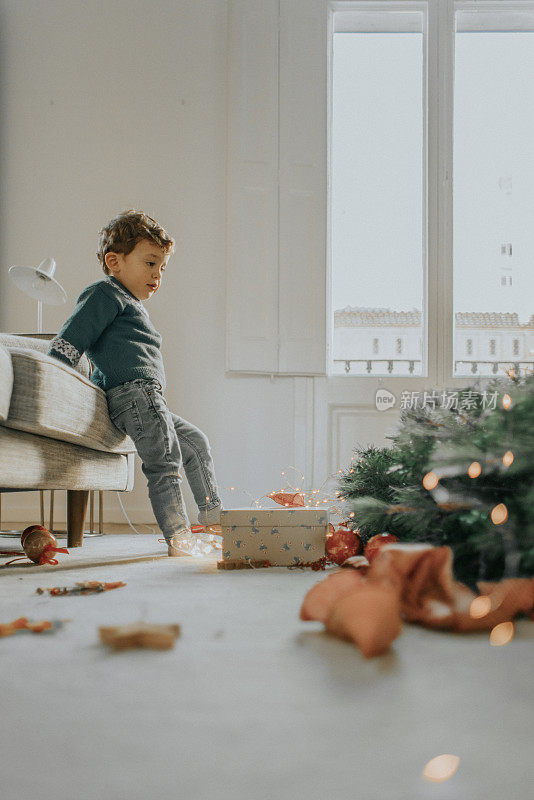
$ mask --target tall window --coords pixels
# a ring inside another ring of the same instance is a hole
[[[423,120],[423,14],[394,14],[378,10],[360,12],[356,3],[349,12],[335,15],[332,48],[331,211],[332,308],[334,316],[333,360],[335,373],[368,374],[368,362],[372,365],[372,374],[384,374],[388,361],[371,358],[379,352],[375,346],[369,352],[368,343],[372,338],[362,336],[361,319],[365,314],[370,331],[397,326],[399,313],[409,314],[414,335],[408,338],[409,346],[403,355],[401,340],[396,340],[395,352],[387,354],[393,361],[393,374],[421,374],[421,358],[417,345],[422,329],[425,220],[423,210],[424,129]],[[336,327],[335,311],[357,304],[359,313],[352,326]],[[410,359],[415,363],[415,369],[409,373]],[[347,357],[350,361],[350,371],[346,373]]]
[[[454,66],[455,71],[454,84],[454,312],[516,313],[520,324],[527,326],[534,311],[534,272],[531,267],[534,251],[534,155],[532,87],[534,83],[534,8],[532,4],[494,3],[457,3]],[[489,353],[495,356],[496,346],[492,338]],[[503,336],[512,338],[512,332],[503,327]],[[491,366],[481,367],[479,372],[489,374]]]

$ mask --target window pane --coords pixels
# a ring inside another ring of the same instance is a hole
[[[377,374],[421,375],[424,259],[423,233],[426,220],[423,214],[423,33],[333,33],[331,165],[331,230],[333,337],[333,373],[350,375]]]
[[[525,368],[534,358],[534,208],[534,156],[532,87],[534,82],[534,32],[461,32],[455,38],[454,153],[454,375],[502,373],[511,366],[511,359]]]

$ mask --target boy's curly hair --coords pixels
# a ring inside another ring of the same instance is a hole
[[[143,212],[132,209],[127,209],[108,222],[99,232],[99,246],[96,254],[105,274],[111,274],[105,262],[105,256],[110,251],[127,255],[132,251],[140,240],[147,239],[155,243],[167,253],[174,253],[175,241],[155,220]]]

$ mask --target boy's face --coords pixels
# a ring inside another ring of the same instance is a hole
[[[141,239],[127,256],[121,253],[108,252],[105,257],[106,264],[114,277],[140,300],[145,300],[151,297],[159,287],[162,279],[162,273],[166,267],[171,255],[148,239]]]

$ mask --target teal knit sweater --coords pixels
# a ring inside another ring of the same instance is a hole
[[[137,378],[157,379],[165,389],[166,381],[162,356],[160,350],[162,337],[152,324],[143,304],[113,276],[109,276],[86,287],[79,296],[74,311],[63,325],[58,335],[50,343],[48,354],[74,368],[85,351],[95,366],[90,380],[105,391],[115,386]]]

